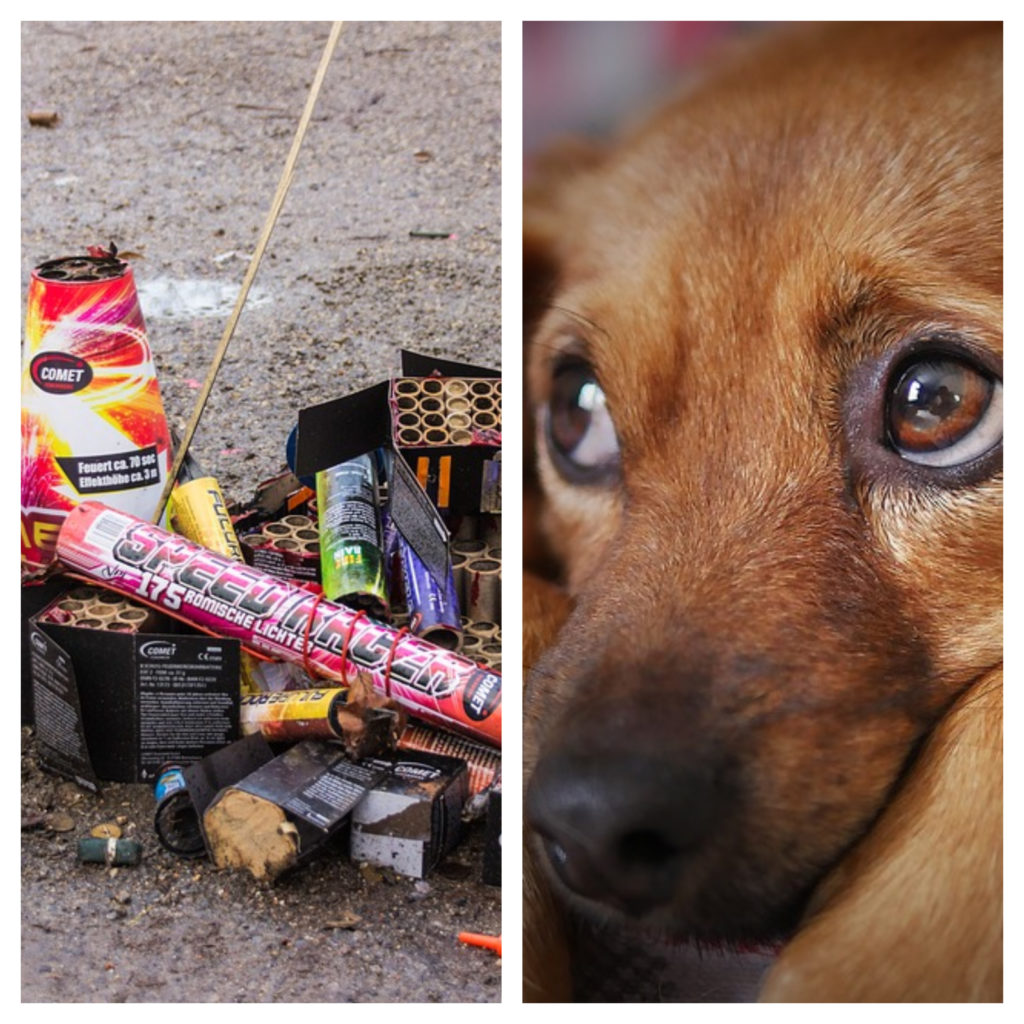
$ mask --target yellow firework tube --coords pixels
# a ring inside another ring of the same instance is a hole
[[[247,695],[242,698],[240,712],[240,728],[245,736],[259,731],[270,742],[297,741],[308,738],[340,738],[343,734],[338,715],[347,705],[348,691],[342,687]]]
[[[211,550],[240,561],[245,560],[222,493],[215,478],[207,476],[177,486],[172,495],[172,524],[176,532]]]
[[[244,556],[230,517],[224,497],[215,478],[206,476],[178,485],[171,495],[171,524],[176,532],[210,550],[227,556],[239,562],[244,562]],[[253,674],[254,662],[253,656],[243,651],[240,662],[240,688],[243,695],[260,693]]]

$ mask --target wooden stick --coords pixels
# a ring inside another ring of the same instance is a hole
[[[258,243],[251,259],[233,310],[225,328],[211,366],[169,473],[153,519],[154,524],[160,522],[211,391],[216,377],[234,332],[251,285],[256,275],[270,237],[290,186],[298,153],[304,138],[323,81],[344,22],[334,22],[312,85],[289,153]]]

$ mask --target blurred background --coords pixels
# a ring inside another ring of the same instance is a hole
[[[524,158],[528,174],[531,156],[565,134],[606,135],[623,119],[649,107],[662,95],[680,86],[724,42],[762,30],[766,23],[744,22],[523,22]]]

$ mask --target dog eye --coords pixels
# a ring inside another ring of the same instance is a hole
[[[961,465],[985,453],[999,443],[1002,437],[1002,386],[999,380],[965,360],[952,357],[943,357],[915,361],[902,367],[892,378],[895,382],[889,393],[887,416],[890,444],[904,459],[924,465],[946,467]]]
[[[596,483],[609,479],[618,471],[619,447],[614,426],[606,405],[605,395],[590,364],[576,357],[561,361],[555,368],[547,411],[547,438],[556,468],[570,481],[580,483]]]

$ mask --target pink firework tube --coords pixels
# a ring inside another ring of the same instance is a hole
[[[345,683],[358,675],[421,719],[501,747],[501,675],[417,637],[405,635],[369,617],[197,545],[144,520],[93,501],[85,501],[68,514],[57,540],[57,558],[69,569],[168,612],[208,632],[235,639],[256,652],[302,664],[316,674]]]

